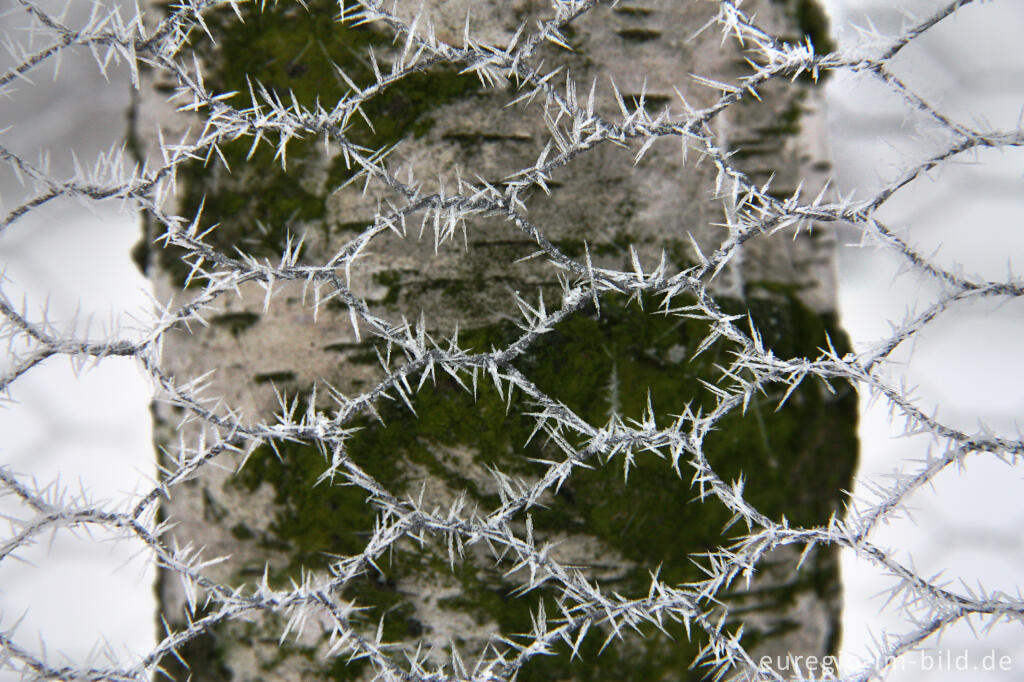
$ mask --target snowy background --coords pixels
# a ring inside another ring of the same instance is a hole
[[[875,531],[874,542],[891,548],[923,577],[941,575],[953,589],[985,589],[1017,593],[1024,565],[1024,506],[1020,503],[1023,469],[975,454],[963,471],[946,470],[932,487],[911,497],[911,516]],[[900,236],[946,267],[960,263],[964,272],[998,280],[1024,270],[1024,149],[963,155],[903,189],[884,206],[879,217],[889,225],[903,228]],[[938,415],[956,427],[975,432],[982,423],[997,434],[1020,438],[1024,410],[1024,301],[998,301],[958,307],[925,330],[912,352],[904,352],[906,382],[922,406],[939,406]],[[1024,109],[1024,56],[1018,42],[1024,31],[1024,3],[1007,1],[971,4],[912,43],[890,66],[897,76],[955,120],[1005,129],[1019,127]],[[912,113],[873,79],[841,72],[829,83],[830,135],[838,191],[864,198],[937,149],[918,113]],[[882,338],[912,310],[922,310],[935,296],[933,285],[903,273],[893,256],[872,248],[845,247],[839,253],[842,322],[856,343]],[[933,655],[912,655],[890,675],[890,680],[1018,680],[1024,672],[1024,648],[1019,625],[998,625],[980,641],[965,624],[946,632]],[[868,566],[847,556],[843,566],[845,598],[843,649],[846,667],[856,667],[857,656],[873,650],[883,628],[894,635],[910,630],[898,608],[877,597],[890,583]],[[899,468],[901,459],[926,457],[931,437],[898,438],[903,424],[891,424],[886,405],[861,402],[862,447],[857,495],[871,498],[865,480],[877,480]],[[946,4],[934,1],[866,2],[831,0],[827,3],[840,44],[856,44],[864,38],[853,26],[872,26],[884,35],[897,35],[909,12],[922,19]],[[984,671],[984,658],[991,654],[1013,658],[1012,671]],[[966,660],[971,670],[938,670],[938,654]],[[971,621],[980,632],[988,623]],[[850,233],[845,241],[856,243],[859,237]]]
[[[148,405],[150,389],[129,360],[108,359],[96,367],[76,368],[56,357],[17,380],[0,412],[0,464],[46,484],[60,480],[64,496],[86,495],[116,507],[150,484],[154,473]],[[120,660],[150,649],[156,636],[151,568],[138,546],[58,533],[49,545],[42,543],[0,563],[0,631],[16,627],[17,641],[32,648],[44,631],[46,651],[80,663],[103,648]],[[48,301],[49,319],[99,338],[110,334],[117,320],[125,327],[148,309],[147,285],[127,256],[138,235],[137,217],[117,206],[63,201],[12,225],[0,239],[0,260],[7,297],[37,311]],[[1017,592],[1024,560],[1024,505],[1020,505],[1021,468],[979,458],[962,471],[945,471],[933,488],[912,497],[912,516],[880,529],[873,535],[928,577],[939,573],[953,584]],[[1024,149],[959,158],[905,189],[884,207],[882,217],[943,264],[960,263],[966,272],[997,278],[1024,271]],[[945,314],[904,357],[907,381],[922,404],[941,405],[940,416],[970,431],[982,423],[996,433],[1017,436],[1024,407],[1024,301],[971,306]],[[928,99],[963,121],[1015,128],[1024,109],[1024,54],[1013,45],[1024,32],[1024,3],[1006,0],[970,5],[904,50],[892,69]],[[32,84],[18,85],[19,95],[0,103],[0,143],[32,160],[47,152],[55,176],[70,176],[78,159],[86,164],[122,141],[129,98],[127,75],[114,69],[104,76],[88,53],[64,55],[56,75],[52,64],[31,72]],[[829,82],[830,132],[838,191],[863,197],[929,152],[929,140],[918,119],[869,78],[838,73]],[[856,343],[871,342],[935,295],[928,284],[903,273],[887,254],[853,245],[842,247],[840,303],[844,323]],[[980,643],[966,626],[948,631],[934,652],[951,659],[909,655],[889,680],[1020,680],[1024,661],[1019,627],[998,625]],[[909,628],[899,607],[876,597],[889,584],[872,569],[847,557],[845,565],[844,669],[857,669],[859,657],[873,653],[884,630],[897,635]],[[868,482],[899,468],[902,459],[926,456],[929,439],[897,438],[901,424],[891,425],[885,405],[863,406],[861,477],[854,495],[870,497]],[[942,3],[827,0],[842,45],[864,40],[854,26],[873,26],[885,36],[898,32],[908,9],[926,15]],[[937,670],[937,663],[960,658],[969,647],[969,665],[981,666],[986,655],[1011,656],[1012,671]],[[16,0],[0,0],[0,26],[21,44],[28,42]],[[8,168],[0,166],[0,198],[4,212],[18,205],[25,192]],[[75,0],[66,22],[73,25],[93,3]],[[0,513],[11,511],[12,500],[0,498]],[[842,241],[857,244],[857,234],[845,234]]]
[[[21,475],[34,477],[41,487],[59,485],[68,500],[84,495],[113,507],[124,506],[134,492],[147,489],[155,474],[149,403],[152,392],[131,359],[111,358],[94,367],[73,368],[66,357],[53,357],[16,380],[0,410],[0,464]],[[55,664],[64,655],[79,664],[108,646],[110,654],[123,660],[133,651],[151,650],[155,635],[153,568],[140,552],[141,543],[103,542],[102,530],[74,535],[65,530],[0,562],[0,630],[7,631],[17,623],[15,641],[31,649],[45,647]],[[78,334],[100,339],[111,334],[119,319],[125,328],[131,324],[130,316],[149,309],[148,284],[129,259],[129,250],[139,237],[138,217],[116,204],[57,200],[10,226],[0,237],[0,265],[6,297],[38,315],[45,304],[50,322],[66,328],[76,320]],[[105,78],[88,52],[78,51],[30,72],[31,83],[17,84],[17,96],[0,99],[0,144],[34,162],[47,156],[53,177],[69,178],[78,164],[92,165],[97,156],[123,144],[130,95],[127,74],[113,67]],[[0,27],[22,46],[30,44],[23,12],[15,0],[0,0]],[[25,200],[26,192],[6,163],[0,166],[0,210],[4,215]],[[65,23],[80,26],[88,14],[90,2],[73,0]],[[26,512],[13,498],[0,499],[0,513]],[[0,49],[0,69],[11,66],[10,55]],[[6,353],[0,353],[0,363],[9,362]]]

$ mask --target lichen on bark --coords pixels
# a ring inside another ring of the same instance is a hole
[[[360,552],[380,513],[362,488],[320,481],[328,459],[312,442],[258,448],[236,475],[212,474],[192,482],[165,507],[183,532],[233,557],[216,575],[233,585],[254,581],[266,572],[272,585],[286,585],[306,571],[329,571],[334,558]],[[700,580],[700,555],[728,544],[742,529],[725,530],[731,515],[715,500],[696,501],[687,471],[673,471],[664,452],[639,454],[626,476],[621,461],[592,462],[530,513],[537,537],[561,541],[562,558],[620,594],[641,595],[653,569],[674,585]],[[592,423],[642,418],[649,402],[659,424],[686,409],[709,409],[714,399],[701,382],[718,383],[731,348],[721,341],[695,356],[707,322],[661,315],[657,299],[631,302],[605,295],[598,309],[581,310],[539,339],[514,365],[540,388]],[[713,195],[714,169],[682,164],[676,151],[659,143],[634,167],[633,150],[599,147],[555,174],[548,190],[525,198],[530,218],[570,258],[589,253],[595,264],[628,269],[632,249],[647,263],[666,253],[675,272],[692,265],[689,237],[705,248],[720,242],[721,200]],[[350,458],[396,495],[424,493],[442,507],[460,496],[483,512],[501,504],[491,468],[529,480],[557,448],[544,434],[534,435],[529,403],[482,385],[474,394],[441,377],[421,387],[408,406],[384,402],[346,443]],[[214,158],[179,171],[179,198],[185,215],[200,211],[212,245],[277,259],[289,234],[306,237],[306,260],[322,260],[373,221],[377,206],[352,187],[340,188],[354,171],[322,140],[294,140],[285,169],[267,144],[248,155],[253,140],[242,138],[221,148],[230,171]],[[458,325],[461,347],[481,351],[506,344],[516,329],[508,320],[512,292],[540,292],[557,301],[560,284],[550,264],[525,259],[537,246],[501,217],[482,217],[467,228],[463,247],[389,234],[379,236],[351,285],[381,315],[395,320],[428,311],[431,333],[448,334]],[[270,419],[275,389],[297,399],[300,413],[323,382],[347,392],[374,384],[382,375],[373,344],[354,337],[345,306],[326,306],[315,323],[296,286],[264,312],[254,286],[216,317],[209,329],[167,343],[183,375],[218,366],[217,389],[252,420]],[[782,386],[720,422],[704,444],[711,462],[726,480],[745,478],[749,499],[771,518],[818,526],[839,510],[855,463],[855,401],[850,389],[807,382],[778,409]],[[358,121],[344,134],[369,150],[399,145],[395,157],[427,182],[453,185],[456,166],[496,184],[511,170],[530,166],[550,137],[537,106],[503,108],[517,94],[513,83],[487,88],[449,64],[405,79],[363,107],[373,127]],[[477,654],[490,639],[527,632],[541,601],[554,611],[558,590],[544,586],[520,595],[521,578],[479,545],[452,568],[443,541],[397,543],[385,564],[350,584],[341,596],[363,606],[368,627],[380,622],[385,641],[422,642],[439,662],[449,644]],[[206,17],[214,42],[196,34],[193,44],[213,90],[247,92],[258,83],[275,97],[309,106],[336,101],[348,89],[335,64],[362,86],[373,79],[368,50],[386,67],[396,48],[385,28],[334,23],[336,2],[309,0],[305,4],[243,5],[244,23],[225,8]],[[574,53],[544,47],[536,59],[570,67],[580,84],[612,76],[629,101],[657,110],[678,101],[672,89],[687,71],[728,80],[742,72],[742,54],[705,35],[688,44],[676,38],[706,22],[710,9],[701,4],[634,3],[595,9],[566,28]],[[835,320],[829,237],[818,234],[749,241],[735,287],[718,302],[746,315],[778,357],[809,356],[828,343],[842,352],[846,341]],[[781,551],[749,589],[727,595],[748,646],[760,651],[790,648],[822,656],[836,651],[840,600],[836,552],[819,547],[796,574],[793,556]],[[754,179],[772,177],[785,196],[823,160],[801,143],[802,125],[817,93],[806,83],[771,82],[758,102],[733,105],[715,123],[737,166]],[[360,679],[373,675],[366,663],[319,659],[326,638],[314,633],[286,647],[276,645],[274,620],[226,624],[180,653],[207,679],[299,678]],[[601,651],[605,633],[587,638],[574,659],[566,648],[524,666],[518,679],[703,679],[706,671],[689,667],[703,642],[674,624],[667,636],[652,629]],[[542,2],[483,3],[478,21],[499,38],[545,14]],[[771,28],[802,30],[807,3],[760,3]],[[183,285],[192,266],[167,249],[157,257],[156,272],[174,287]],[[439,33],[457,36],[463,2],[433,8]],[[163,615],[173,624],[182,599],[172,580],[161,587]],[[679,86],[695,104],[712,100],[688,82]],[[605,87],[597,108],[616,110]],[[331,409],[323,391],[313,409]],[[165,437],[169,439],[172,415],[163,413]]]

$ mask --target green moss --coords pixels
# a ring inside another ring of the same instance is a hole
[[[215,92],[239,92],[229,102],[242,108],[249,105],[249,81],[262,86],[287,106],[294,100],[307,109],[319,103],[329,110],[350,89],[335,69],[335,64],[362,88],[375,81],[367,56],[373,48],[384,72],[390,67],[383,57],[391,46],[391,38],[370,27],[324,21],[337,16],[337,3],[332,0],[308,0],[308,11],[293,3],[239,5],[245,21],[240,23],[228,7],[203,14],[215,42],[200,33],[195,34],[193,48],[206,65],[205,82]],[[178,173],[184,215],[193,215],[202,207],[201,227],[219,226],[206,237],[216,247],[233,254],[235,246],[257,257],[279,258],[287,233],[301,234],[309,224],[324,221],[329,191],[354,175],[340,156],[332,161],[322,156],[322,140],[294,138],[287,145],[287,170],[277,156],[278,139],[264,139],[251,155],[253,139],[248,135],[220,146],[220,153],[231,169],[224,168],[217,155],[183,166]],[[408,136],[423,136],[433,123],[428,113],[446,103],[469,96],[481,89],[479,80],[472,74],[461,75],[455,67],[434,67],[406,78],[364,104],[363,111],[374,124],[372,129],[357,115],[345,134],[351,142],[378,151]],[[191,268],[172,250],[164,250],[160,255],[163,267],[182,286]],[[356,223],[345,223],[337,229],[355,229]],[[323,174],[322,183],[309,179]]]
[[[516,365],[543,390],[594,424],[604,423],[614,406],[623,419],[641,419],[648,394],[659,424],[664,425],[687,404],[710,409],[714,399],[698,380],[722,381],[720,365],[729,363],[731,347],[719,341],[695,359],[689,357],[708,331],[703,322],[659,315],[655,301],[644,300],[644,310],[611,297],[602,300],[601,315],[578,313],[546,336]],[[604,587],[632,597],[646,594],[649,569],[661,565],[661,577],[672,585],[702,579],[693,557],[725,545],[740,529],[722,532],[731,515],[716,499],[696,503],[686,467],[678,477],[663,457],[638,452],[624,484],[622,456],[576,471],[556,495],[531,512],[538,536],[587,535],[637,568],[625,568]],[[486,381],[480,381],[476,400],[452,380],[439,378],[412,398],[416,416],[398,401],[380,406],[386,428],[367,420],[346,445],[352,459],[397,495],[414,493],[426,474],[485,510],[501,502],[482,473],[484,465],[530,479],[543,473],[537,461],[560,457],[541,435],[526,443],[535,424],[522,397],[514,394],[509,405]],[[746,498],[771,517],[807,525],[823,524],[841,506],[841,490],[849,488],[855,460],[855,398],[852,390],[837,386],[835,394],[808,380],[776,411],[784,386],[771,387],[741,415],[738,411],[722,420],[704,444],[713,467],[727,480],[746,478]],[[257,451],[233,483],[251,490],[265,482],[274,487],[277,512],[268,530],[288,552],[288,565],[276,578],[295,577],[300,568],[325,568],[333,555],[350,555],[362,550],[377,516],[363,489],[314,481],[326,467],[326,457],[309,444],[283,443],[279,459],[267,447]],[[420,579],[455,582],[461,593],[441,602],[440,607],[468,612],[480,623],[497,623],[505,633],[527,632],[539,598],[553,605],[556,592],[542,587],[527,597],[512,597],[519,576],[504,576],[510,566],[470,554],[451,573],[443,545],[400,545],[383,563],[385,576],[371,574],[345,592],[367,608],[368,624],[384,616],[386,636],[405,641],[421,627],[399,586]],[[595,633],[582,644],[582,660],[571,661],[565,652],[526,666],[519,676],[523,680],[664,678],[700,680],[704,672],[687,670],[702,640],[686,644],[680,628],[672,632],[676,642],[652,631],[597,654],[604,637]],[[734,310],[748,310],[766,343],[778,356],[815,355],[828,336],[840,351],[845,341],[833,318],[810,312],[787,288],[764,286]],[[775,610],[806,590],[833,599],[839,583],[834,551],[815,552],[792,582],[752,595],[737,596],[744,609]],[[462,345],[480,352],[509,342],[515,327],[497,325],[461,333]],[[751,629],[746,636],[748,645],[772,634]],[[351,674],[336,664],[331,675]],[[612,375],[617,376],[617,393],[610,389]]]
[[[688,358],[708,331],[700,321],[658,316],[656,302],[645,300],[645,312],[612,298],[602,300],[602,314],[581,313],[561,324],[516,365],[540,387],[596,425],[605,422],[613,406],[623,419],[642,417],[648,391],[660,425],[686,406],[710,408],[713,398],[698,380],[719,382],[731,349],[720,341],[694,360]],[[346,447],[353,460],[395,494],[414,494],[426,475],[468,495],[470,503],[489,510],[501,503],[489,483],[478,475],[487,464],[529,479],[543,473],[537,462],[560,456],[541,434],[527,442],[535,424],[521,395],[509,403],[484,379],[475,399],[441,372],[414,397],[415,416],[399,400],[378,407],[387,427],[366,419]],[[538,535],[577,534],[590,536],[614,555],[636,564],[604,586],[632,597],[647,593],[648,569],[662,565],[661,578],[677,584],[702,578],[692,558],[729,542],[739,530],[721,533],[730,515],[716,500],[696,503],[684,462],[682,479],[654,453],[638,453],[624,485],[622,456],[576,473],[543,507],[531,510]],[[705,443],[709,459],[726,480],[745,476],[747,498],[770,516],[811,525],[824,522],[840,505],[840,490],[849,487],[855,458],[855,398],[842,386],[835,395],[809,380],[776,412],[784,387],[772,386],[742,414],[727,416]],[[353,174],[340,158],[324,159],[314,140],[293,140],[288,147],[289,172],[282,171],[269,141],[247,159],[252,139],[240,139],[221,148],[232,173],[212,162],[191,164],[179,173],[187,211],[204,204],[203,227],[220,222],[209,241],[228,251],[236,244],[256,256],[277,257],[288,229],[299,233],[310,222],[329,232],[362,231],[365,221],[325,225],[325,196]],[[328,109],[347,89],[330,65],[337,62],[361,86],[373,78],[363,57],[371,46],[381,55],[391,41],[372,30],[323,22],[323,13],[336,11],[336,2],[311,0],[309,14],[293,5],[242,6],[246,24],[214,11],[207,20],[219,46],[198,49],[210,66],[206,81],[217,91],[246,90],[245,73],[287,102],[293,94],[306,107],[319,99]],[[334,559],[362,551],[378,517],[364,490],[338,479],[315,484],[328,459],[314,444],[289,442],[258,449],[228,486],[245,495],[265,484],[274,488],[275,512],[262,528],[237,523],[230,531],[237,539],[266,549],[274,585],[284,585],[304,569],[326,570]],[[528,631],[539,598],[544,598],[551,614],[556,593],[544,587],[525,597],[512,597],[519,576],[504,576],[510,566],[472,555],[449,570],[444,546],[398,544],[380,564],[383,574],[372,571],[352,583],[343,594],[365,608],[368,625],[384,618],[384,639],[406,641],[424,630],[402,588],[419,580],[449,581],[461,591],[440,606],[470,613],[479,623],[498,623],[505,634]],[[673,641],[650,630],[598,655],[604,633],[591,634],[581,645],[582,660],[571,661],[565,651],[526,666],[520,680],[703,679],[703,672],[687,670],[702,640],[686,643],[680,626]],[[430,131],[432,109],[442,103],[476,95],[478,80],[451,70],[434,69],[403,81],[363,107],[377,127],[371,131],[358,117],[346,133],[352,141],[375,150]],[[735,311],[748,309],[777,356],[814,355],[828,333],[840,350],[844,341],[832,318],[818,316],[801,305],[790,289],[766,285]],[[831,596],[839,586],[834,552],[814,553],[796,581],[758,595],[751,608],[771,609],[790,602],[803,590]],[[466,278],[421,282],[415,295],[438,288],[470,316],[481,291],[504,280],[476,265]],[[482,351],[508,343],[516,329],[508,324],[461,332],[462,344]],[[185,659],[215,676],[223,667],[217,635],[187,651]],[[401,303],[405,273],[390,270],[375,277],[387,290],[382,303]],[[335,659],[320,674],[331,679],[355,679],[365,664]],[[346,361],[377,364],[377,356],[364,344],[332,344],[326,349],[348,353]],[[248,313],[231,313],[214,322],[237,335],[259,320]],[[598,256],[620,254],[631,238],[620,228],[610,244],[589,245]],[[792,133],[800,112],[785,112],[769,136]],[[627,225],[638,207],[623,203],[615,208],[612,227]],[[619,36],[638,43],[658,37],[656,32],[629,28]],[[688,242],[669,249],[678,266],[692,261]],[[181,283],[189,268],[164,255],[164,265]],[[294,381],[294,372],[261,374],[256,381]],[[572,257],[583,255],[582,241],[557,242]],[[769,635],[749,630],[744,643],[751,644]],[[490,262],[511,262],[507,254],[487,252]],[[319,173],[326,179],[316,184],[303,178]],[[516,245],[497,244],[487,248],[515,250]],[[617,396],[608,387],[617,376]]]
[[[324,552],[343,554],[357,553],[365,544],[365,534],[373,528],[374,511],[365,501],[366,494],[357,487],[335,485],[325,482],[316,485],[317,477],[326,467],[325,457],[314,447],[303,443],[286,442],[278,444],[276,453],[267,445],[254,451],[246,465],[228,484],[232,488],[242,488],[252,493],[264,481],[274,486],[277,513],[267,529],[282,542],[291,556],[290,565],[296,567],[324,568],[330,561]]]
[[[387,292],[380,302],[386,305],[397,303],[400,288],[399,283],[401,279],[401,273],[392,270],[378,272],[373,275],[374,282],[387,288]]]

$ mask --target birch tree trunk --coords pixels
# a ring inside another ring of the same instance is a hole
[[[523,334],[515,298],[557,309],[576,274],[538,249],[541,241],[588,268],[653,272],[662,258],[667,275],[698,267],[730,237],[737,198],[713,156],[701,160],[700,138],[660,138],[637,160],[643,138],[594,145],[522,193],[518,217],[486,210],[457,225],[444,241],[444,213],[414,204],[407,191],[469,193],[459,182],[504,187],[572,130],[541,95],[507,107],[522,93],[514,81],[482,82],[468,67],[437,64],[399,82],[368,101],[344,135],[371,153],[390,148],[384,167],[403,186],[374,179],[347,184],[359,168],[332,142],[297,136],[287,147],[286,170],[270,144],[243,137],[210,155],[177,171],[177,211],[212,231],[204,239],[225,254],[240,251],[277,264],[290,236],[305,239],[298,263],[324,263],[397,210],[403,218],[376,232],[352,267],[338,274],[375,317],[397,326],[407,319],[441,346],[458,331],[458,346],[476,353],[507,347]],[[167,541],[204,547],[204,557],[230,556],[203,573],[221,586],[282,590],[316,576],[338,575],[345,557],[359,555],[387,517],[382,496],[353,483],[351,468],[323,478],[336,453],[311,440],[226,451],[172,490],[161,512],[173,524]],[[164,362],[179,383],[213,370],[206,393],[246,424],[275,424],[275,413],[332,415],[352,397],[371,390],[400,364],[340,295],[320,303],[303,282],[279,282],[267,304],[267,287],[253,281],[220,298],[206,328],[182,328],[165,339]],[[499,393],[486,374],[461,377],[468,391],[439,369],[419,387],[396,388],[346,423],[345,456],[393,497],[444,510],[461,500],[464,517],[487,517],[507,496],[494,470],[529,487],[545,474],[543,463],[585,446],[581,436],[555,429],[534,434],[536,405],[518,392]],[[682,586],[705,579],[706,554],[731,545],[746,528],[725,528],[733,514],[715,497],[704,499],[685,456],[674,464],[664,450],[591,460],[508,522],[515,534],[553,544],[551,555],[606,591],[637,599],[647,596],[653,570],[665,584]],[[331,596],[339,603],[364,608],[351,617],[366,639],[378,633],[397,662],[421,647],[423,665],[456,674],[453,648],[468,662],[510,660],[542,607],[553,622],[570,605],[554,579],[524,592],[530,571],[482,541],[451,549],[442,533],[411,533]],[[663,297],[605,294],[538,336],[511,364],[539,389],[591,424],[643,422],[649,409],[658,425],[717,404],[703,381],[721,385],[733,349],[725,339],[701,350],[709,321],[659,314]],[[548,85],[585,107],[593,82],[593,111],[608,121],[644,107],[651,118],[714,106],[723,93],[689,74],[732,84],[752,70],[741,47],[715,27],[700,33],[718,9],[714,3],[638,0],[597,7],[566,23],[561,32],[571,51],[545,41],[521,69],[558,72]],[[400,57],[405,38],[380,21],[360,26],[336,23],[337,3],[312,0],[264,6],[212,9],[204,15],[211,36],[194,31],[190,39],[212,92],[240,92],[227,102],[246,108],[251,97],[330,107],[351,88],[332,63],[362,89],[375,82],[370,50],[385,73]],[[702,448],[723,481],[745,479],[745,497],[766,516],[802,525],[824,524],[839,511],[855,465],[855,398],[850,388],[804,384],[776,411],[786,387],[774,386],[717,422]],[[836,324],[832,235],[820,226],[746,238],[719,274],[704,281],[721,310],[745,315],[778,357],[812,356],[829,342],[841,352],[846,338]],[[753,657],[836,654],[841,602],[836,551],[813,547],[796,572],[802,547],[788,544],[757,565],[748,586],[739,578],[699,608],[726,618],[725,632],[743,626],[743,644]],[[815,195],[828,173],[819,93],[810,78],[772,78],[704,122],[733,166],[775,198]],[[193,679],[371,679],[380,671],[375,661],[328,657],[330,621],[312,622],[281,641],[286,617],[255,609],[221,619],[177,648]],[[646,624],[601,648],[610,632],[596,626],[573,656],[567,643],[522,663],[520,679],[704,679],[709,667],[689,668],[707,635],[666,620],[664,634]],[[476,42],[506,47],[522,24],[528,33],[553,13],[542,1],[427,1],[420,22],[450,46],[465,47],[465,27]],[[139,252],[163,295],[186,301],[215,267],[160,247]],[[794,41],[809,31],[822,43],[821,13],[812,2],[744,2],[766,32]],[[183,580],[166,570],[159,586],[162,617],[173,631],[222,612],[222,603],[204,586],[191,616]],[[182,84],[154,69],[138,106],[141,144],[154,154],[153,121],[171,128],[196,119],[170,118],[164,98]],[[157,404],[158,433],[172,472],[180,449],[215,427],[195,421],[180,427],[181,408]],[[401,2],[394,13],[412,23],[418,4]],[[164,661],[171,678],[186,679],[180,663]],[[683,291],[668,307],[693,303]]]

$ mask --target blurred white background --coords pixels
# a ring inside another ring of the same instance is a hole
[[[934,486],[917,492],[909,500],[910,514],[874,531],[872,540],[895,551],[894,556],[926,577],[947,581],[954,591],[985,589],[1017,593],[1024,574],[1024,507],[1020,503],[1024,465],[1010,466],[985,455],[971,455],[964,470],[952,468],[941,473]],[[963,154],[904,188],[885,204],[877,217],[944,267],[960,264],[964,273],[998,280],[1024,272],[1024,149]],[[1020,438],[1024,403],[1024,302],[995,299],[950,310],[925,330],[914,348],[902,349],[903,375],[919,405],[954,426],[974,433],[986,427],[998,435]],[[911,43],[891,64],[891,70],[921,96],[957,121],[999,129],[1018,128],[1024,111],[1024,53],[1018,47],[1024,31],[1024,2],[975,2]],[[863,199],[939,149],[946,138],[934,135],[923,116],[907,107],[872,76],[840,72],[828,84],[830,128],[837,191]],[[883,338],[912,311],[922,311],[936,298],[936,284],[904,272],[893,254],[849,245],[840,249],[840,301],[843,323],[857,345]],[[1024,672],[1024,643],[1019,624],[997,625],[979,641],[968,625],[962,624],[927,642],[934,652],[909,655],[892,669],[890,681],[1019,680]],[[885,590],[895,582],[848,553],[844,561],[844,669],[858,670],[861,658],[874,655],[883,631],[897,637],[913,629],[899,603],[886,604]],[[888,404],[861,400],[861,464],[855,496],[873,499],[867,482],[888,483],[887,473],[911,468],[903,460],[926,457],[932,444],[930,436],[902,437],[903,423],[891,423]],[[926,18],[948,3],[926,0],[890,2],[855,0],[828,0],[840,45],[858,45],[865,37],[853,27],[873,27],[884,36],[898,36],[901,27]],[[1012,658],[1011,671],[985,671],[985,656]],[[845,242],[859,244],[859,235],[847,231]],[[982,632],[990,623],[973,620],[972,627]]]
[[[148,403],[151,390],[130,361],[109,359],[76,375],[65,358],[53,358],[17,380],[0,412],[0,463],[45,487],[59,479],[67,496],[86,495],[116,507],[150,484],[154,471]],[[105,648],[120,661],[151,648],[156,633],[151,568],[133,543],[95,542],[103,536],[63,533],[0,563],[0,631],[17,625],[16,640],[40,652],[43,638],[52,662],[63,655],[80,664]],[[148,309],[147,285],[127,256],[139,233],[136,216],[117,205],[62,201],[13,224],[0,238],[4,293],[38,319],[47,300],[49,319],[99,338]],[[940,573],[952,586],[1017,591],[1024,559],[1024,508],[1019,504],[1021,468],[975,456],[964,470],[943,472],[935,486],[912,497],[913,516],[875,531],[873,541],[890,547],[927,577]],[[961,157],[903,190],[882,209],[885,221],[945,264],[960,263],[966,272],[999,278],[1024,268],[1024,150]],[[995,301],[954,310],[934,324],[912,352],[904,352],[905,374],[922,405],[941,405],[939,416],[972,431],[982,422],[996,433],[1016,436],[1024,402],[1024,310],[1021,302]],[[986,121],[993,127],[1016,128],[1024,103],[1024,53],[1014,43],[1024,32],[1024,2],[1006,0],[973,4],[905,49],[892,69],[931,101],[964,122]],[[127,75],[112,65],[105,77],[88,54],[65,54],[55,78],[53,62],[31,72],[32,84],[17,84],[18,95],[0,102],[0,144],[34,161],[46,153],[57,178],[71,175],[76,157],[85,164],[123,141],[129,96]],[[935,148],[920,120],[869,77],[838,74],[829,81],[830,130],[838,190],[862,198]],[[844,246],[840,255],[842,320],[857,344],[881,338],[911,310],[923,308],[935,295],[935,285],[900,272],[899,262],[876,250]],[[844,669],[857,670],[861,657],[873,655],[882,632],[898,635],[910,629],[902,609],[877,597],[890,583],[871,567],[848,557],[845,563]],[[1013,658],[1012,672],[926,669],[928,658],[911,656],[889,676],[893,680],[1019,680],[1024,669],[1024,641],[1017,626],[997,625],[980,643],[967,627],[958,627],[934,645],[956,657],[970,647],[970,663],[980,665],[988,651]],[[925,455],[929,439],[899,438],[901,424],[890,425],[887,406],[862,404],[862,463],[856,495],[871,498],[864,481],[898,470],[903,459]],[[898,32],[908,8],[924,16],[943,3],[928,1],[875,2],[827,0],[840,42],[849,45],[863,39],[852,26],[874,25],[883,35]],[[0,27],[22,45],[29,43],[17,0],[0,0]],[[4,214],[20,204],[27,193],[5,165],[0,168],[0,197]],[[74,0],[66,23],[82,22],[93,2]],[[0,500],[0,512],[24,518],[27,511],[10,498]],[[11,57],[0,51],[5,68]]]
[[[51,357],[15,381],[0,408],[0,464],[41,488],[58,485],[66,500],[85,496],[110,508],[123,508],[139,490],[148,490],[155,474],[149,402],[152,392],[131,359],[110,358],[76,372],[66,357]],[[124,661],[153,647],[156,629],[153,567],[138,542],[111,541],[103,530],[81,529],[74,533],[65,529],[0,561],[0,632],[13,628],[16,643],[38,653],[45,647],[51,663],[93,661],[102,665],[109,656]],[[139,237],[139,221],[132,208],[113,202],[58,200],[36,210],[0,233],[0,265],[3,293],[16,305],[24,305],[31,320],[46,319],[64,329],[75,321],[79,337],[106,338],[119,325],[127,336],[132,314],[144,314],[149,307],[148,284],[129,259],[129,251]],[[15,83],[16,95],[0,99],[0,144],[34,164],[47,163],[54,177],[66,180],[74,175],[76,159],[88,168],[100,155],[124,144],[130,92],[127,72],[112,64],[105,77],[88,51],[77,51],[30,71],[30,82]],[[20,45],[39,49],[49,45],[25,32],[25,13],[15,0],[0,0],[0,30]],[[0,214],[6,215],[31,195],[6,164],[0,164]],[[93,3],[76,0],[67,6],[66,25],[82,26]],[[32,511],[12,497],[0,498],[0,514],[31,519]],[[12,55],[0,49],[0,72],[12,66]],[[0,373],[10,368],[10,356],[0,352]],[[0,679],[18,679],[10,672],[0,674]],[[47,8],[62,7],[65,3],[48,2]]]

